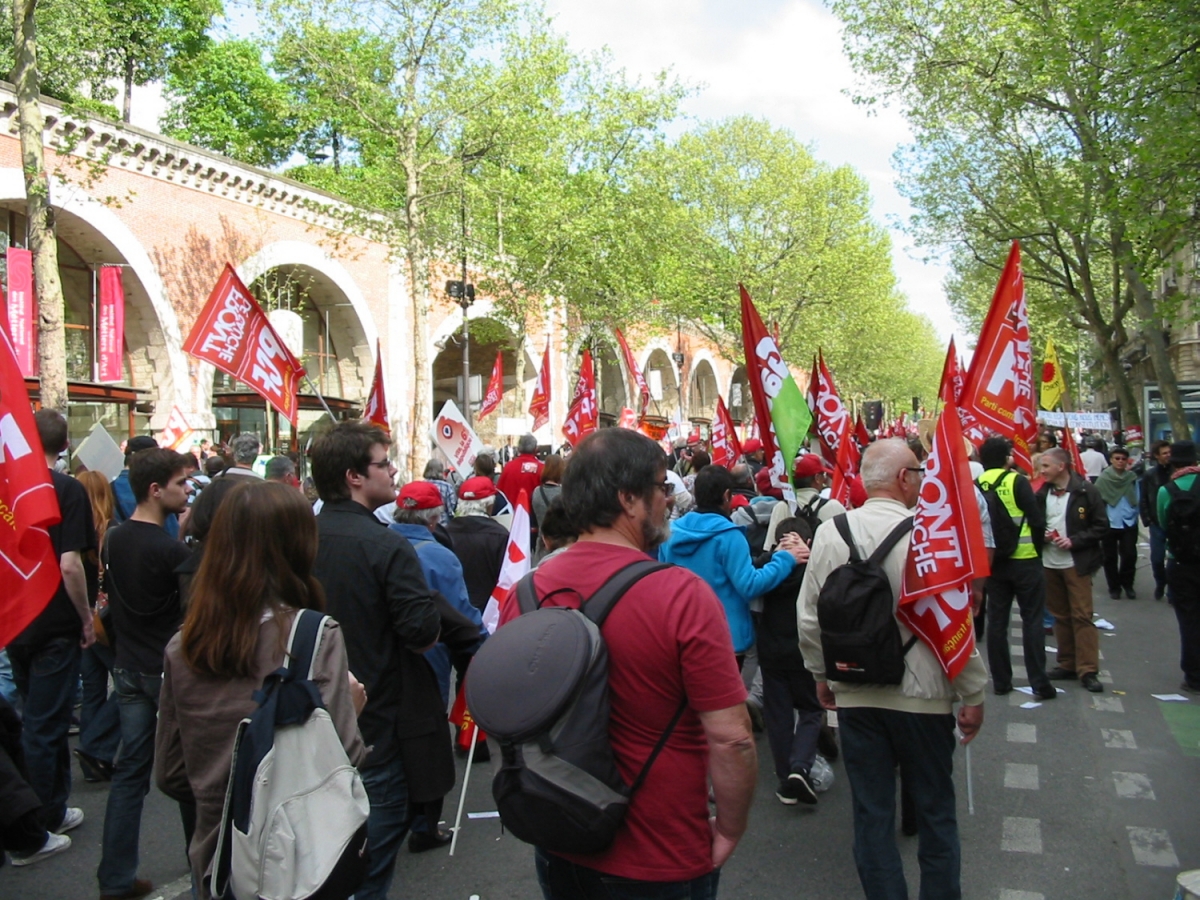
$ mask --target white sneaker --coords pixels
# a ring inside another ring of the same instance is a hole
[[[57,854],[66,850],[71,846],[71,840],[69,836],[49,833],[45,844],[39,851],[26,855],[21,855],[14,853],[10,853],[13,866],[18,867],[30,865]]]
[[[83,823],[84,819],[84,811],[79,808],[67,807],[62,823],[54,830],[54,834],[61,835],[77,827]]]

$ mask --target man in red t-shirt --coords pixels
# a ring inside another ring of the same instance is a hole
[[[537,440],[533,435],[528,433],[521,436],[518,442],[518,455],[504,466],[497,483],[497,488],[512,504],[516,503],[522,489],[527,492],[527,496],[531,498],[534,491],[541,482],[543,463],[536,458]]]
[[[684,697],[689,704],[638,792],[633,797],[624,823],[610,849],[595,855],[557,855],[536,849],[537,876],[546,900],[570,900],[582,896],[600,896],[606,877],[620,877],[623,898],[660,897],[665,886],[676,885],[715,898],[719,871],[744,832],[757,776],[757,759],[742,685],[721,603],[704,581],[685,569],[673,567],[650,574],[636,583],[610,613],[602,629],[609,656],[610,736],[622,778],[632,784]],[[561,497],[566,514],[581,532],[576,545],[537,568],[533,583],[538,595],[554,605],[578,605],[619,569],[652,553],[667,535],[666,457],[653,441],[628,429],[605,429],[588,436],[571,454],[563,480]],[[517,615],[516,601],[511,594],[502,610],[502,624]],[[717,814],[709,818],[708,785],[711,779]]]

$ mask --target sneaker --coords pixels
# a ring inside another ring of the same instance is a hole
[[[72,830],[82,824],[84,820],[84,813],[82,809],[78,808],[68,807],[65,812],[63,820],[57,828],[53,829],[54,834],[61,835],[68,831]]]
[[[799,800],[799,787],[788,779],[780,782],[775,794],[778,800],[784,805],[793,806],[798,804]]]
[[[1080,677],[1080,682],[1081,686],[1090,692],[1095,693],[1103,692],[1103,687],[1098,678],[1097,674],[1089,672]]]
[[[1135,590],[1131,587],[1125,588],[1125,597],[1130,600],[1134,600],[1138,599]]]
[[[1109,592],[1110,599],[1116,600],[1120,599],[1121,593],[1119,588],[1117,589],[1110,589]]]
[[[802,773],[791,773],[788,777],[788,781],[789,785],[794,785],[794,791],[799,801],[807,805],[815,805],[818,801],[817,795],[810,783],[807,775]]]
[[[52,833],[48,833],[46,842],[41,849],[30,854],[22,855],[10,851],[10,855],[13,866],[20,867],[33,864],[67,850],[71,845],[71,840],[69,836]]]
[[[1073,680],[1078,677],[1077,673],[1071,670],[1067,670],[1061,667],[1057,666],[1047,673],[1048,680]]]
[[[1160,584],[1156,584],[1154,595],[1154,599],[1157,601],[1161,601],[1164,597],[1166,589],[1164,585]]]

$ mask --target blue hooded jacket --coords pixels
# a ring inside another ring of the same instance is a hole
[[[659,550],[660,559],[685,567],[700,577],[711,587],[723,604],[731,632],[735,653],[743,653],[754,644],[755,636],[749,605],[751,599],[773,589],[786,579],[796,565],[794,558],[785,551],[776,551],[765,566],[757,569],[753,564],[749,545],[743,528],[719,513],[692,511],[672,523],[670,538]]]

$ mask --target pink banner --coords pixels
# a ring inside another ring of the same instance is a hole
[[[123,362],[125,301],[122,278],[122,266],[102,266],[99,275],[99,305],[97,311],[97,380],[101,382],[119,382],[123,380]]]
[[[36,314],[34,291],[32,253],[25,249],[9,247],[7,251],[7,306],[6,329],[12,343],[14,354],[22,377],[37,377],[37,348],[34,323]]]

